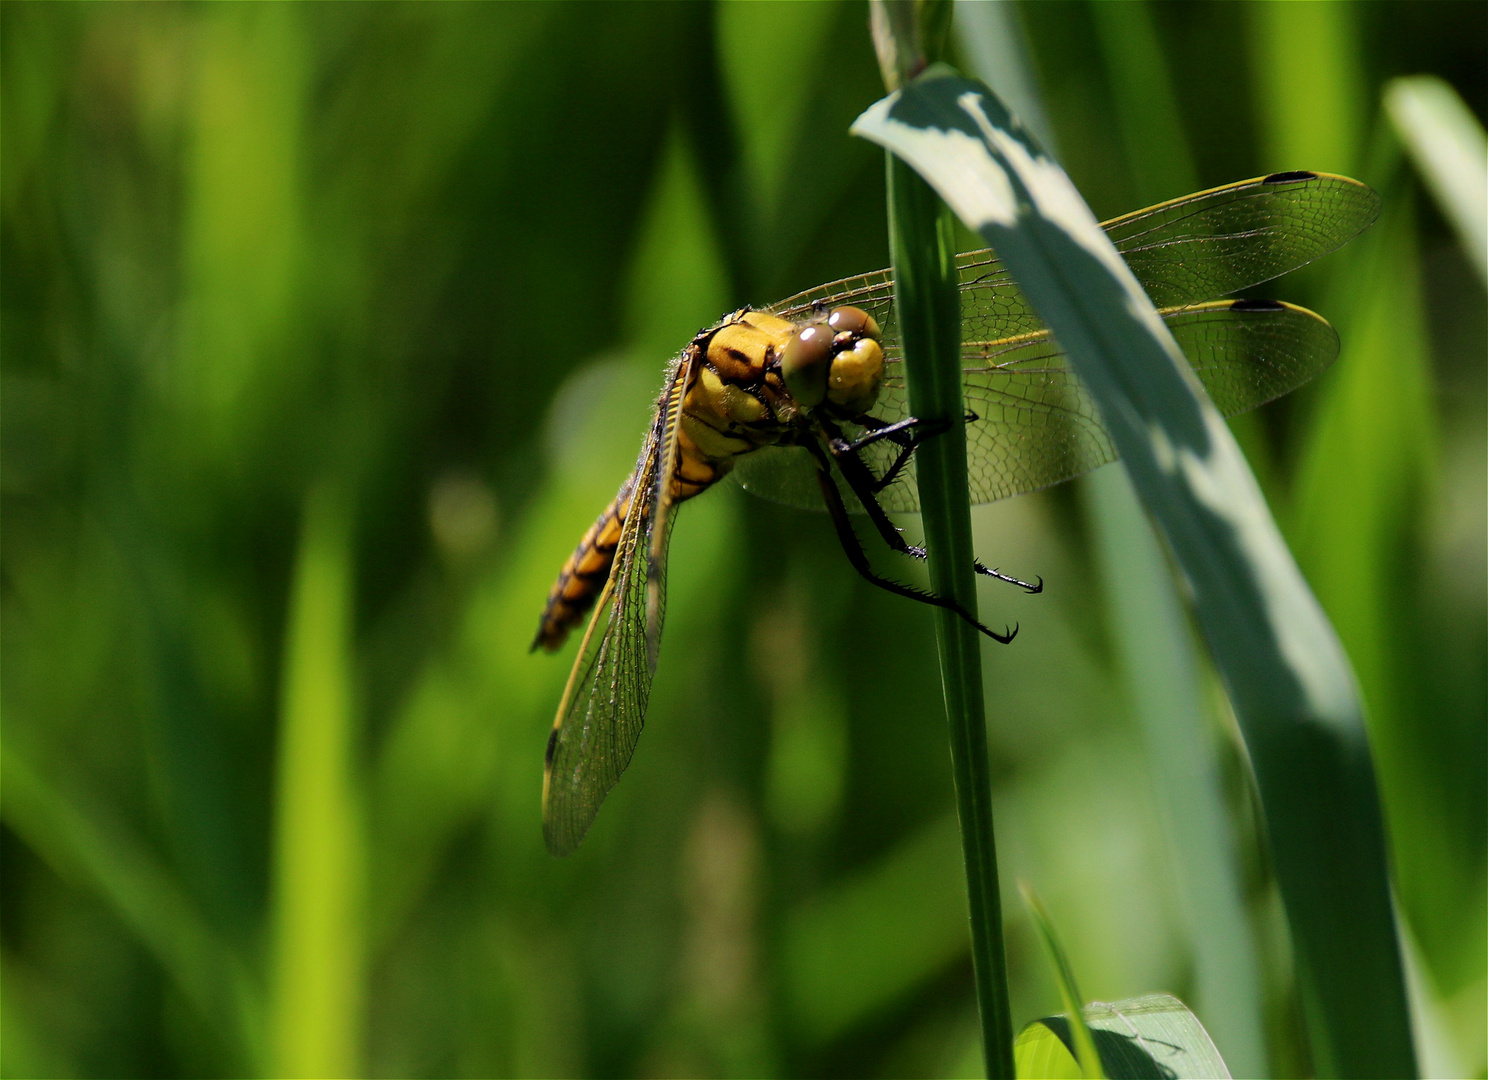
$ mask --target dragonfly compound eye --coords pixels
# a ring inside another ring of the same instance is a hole
[[[846,332],[858,337],[865,337],[877,340],[881,338],[881,331],[876,321],[863,309],[853,306],[839,306],[829,313],[827,323],[833,330],[839,333]]]
[[[833,330],[827,325],[813,324],[795,332],[785,345],[780,362],[781,374],[788,390],[801,408],[810,409],[820,404],[826,396],[829,371],[832,367],[831,356],[834,340]]]
[[[884,358],[882,348],[875,339],[864,337],[857,341],[852,348],[840,351],[833,359],[828,382],[827,399],[852,417],[864,414],[875,404],[883,378]]]

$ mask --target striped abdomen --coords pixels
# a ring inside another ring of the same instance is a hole
[[[779,440],[784,429],[759,389],[766,385],[766,369],[797,327],[785,319],[745,310],[697,336],[678,362],[658,404],[658,424],[677,408],[676,458],[667,482],[673,505],[694,497],[724,477],[738,456]],[[533,649],[557,650],[596,601],[609,578],[630,507],[634,486],[650,475],[640,465],[587,532],[550,591]]]
[[[572,628],[578,624],[593,605],[609,576],[629,508],[633,475],[595,522],[588,529],[572,555],[568,558],[550,592],[532,648],[555,651],[561,647]]]
[[[632,490],[638,474],[632,474],[605,510],[588,530],[564,566],[550,592],[532,649],[555,651],[561,647],[569,634],[591,608],[608,580],[630,508]],[[680,503],[702,492],[722,478],[723,470],[702,455],[687,433],[679,432],[679,462],[671,480],[670,492],[673,503]]]

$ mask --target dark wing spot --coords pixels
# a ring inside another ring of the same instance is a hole
[[[1308,171],[1289,171],[1271,174],[1264,178],[1262,182],[1268,184],[1277,184],[1301,182],[1316,179],[1318,174]]]
[[[1285,310],[1285,305],[1278,301],[1266,299],[1239,299],[1231,303],[1230,309],[1236,311],[1278,311]]]
[[[549,736],[545,753],[545,768],[551,768],[555,752],[560,730],[558,727],[554,727]]]

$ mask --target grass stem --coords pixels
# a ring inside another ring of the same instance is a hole
[[[890,234],[895,280],[895,307],[904,344],[906,378],[912,409],[919,418],[952,420],[948,433],[925,441],[917,450],[917,473],[932,590],[953,598],[967,611],[976,611],[967,463],[961,385],[959,296],[954,260],[954,225],[949,210],[909,166],[889,154],[888,169]],[[936,627],[968,891],[974,972],[988,1078],[1012,1077],[1015,1073],[995,844],[978,633],[952,611],[936,609]]]

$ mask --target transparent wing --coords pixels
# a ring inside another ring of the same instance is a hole
[[[1278,277],[1340,248],[1377,219],[1381,200],[1371,188],[1349,178],[1330,174],[1284,173],[1212,189],[1128,214],[1102,225],[1158,308],[1192,304],[1224,296]]]
[[[1102,225],[1157,307],[1178,307],[1210,300],[1268,281],[1338,249],[1376,220],[1380,198],[1368,187],[1347,177],[1315,173],[1284,173],[1244,181],[1192,194],[1110,220]],[[968,342],[992,342],[1043,328],[994,252],[984,249],[957,256],[963,309],[963,337]],[[897,361],[899,341],[892,311],[893,273],[887,269],[830,282],[787,298],[765,310],[785,318],[801,317],[817,306],[858,305],[874,316],[883,330],[886,356]]]
[[[966,343],[969,360],[963,383],[966,407],[979,417],[966,425],[972,502],[988,502],[1059,483],[1117,458],[1095,405],[1049,332],[1041,330],[996,342]],[[1166,310],[1161,313],[1216,406],[1228,417],[1290,392],[1328,366],[1337,355],[1338,339],[1328,322],[1307,309],[1278,302],[1221,301]],[[821,497],[809,487],[811,458],[803,449],[771,447],[745,455],[734,471],[747,490],[793,505],[821,509]],[[888,423],[909,416],[906,390],[898,370],[892,368],[873,414]],[[890,511],[915,512],[919,507],[912,458],[901,477],[879,495],[882,505]],[[861,454],[874,473],[882,475],[899,451],[885,440],[865,447]]]
[[[673,400],[676,396],[680,363],[668,371],[669,393],[663,400],[636,467],[631,498],[609,578],[597,602],[556,717],[545,764],[543,822],[546,845],[555,856],[575,851],[592,823],[604,799],[629,764],[641,732],[655,670],[666,597],[666,573],[673,504],[659,493],[669,492],[675,440]]]
[[[1337,250],[1375,220],[1380,200],[1370,188],[1344,176],[1286,172],[1195,193],[1102,223],[1155,304],[1161,308],[1218,311],[1229,305],[1200,303],[1259,284]],[[1004,420],[987,423],[979,436],[968,429],[975,501],[988,501],[1055,483],[1110,459],[1110,450],[1091,406],[1050,340],[1034,341],[1044,328],[998,258],[988,249],[957,256],[963,311],[963,353],[968,407],[978,412],[977,399],[997,407]],[[1260,361],[1248,362],[1247,348],[1271,348],[1267,333],[1285,342],[1289,332],[1333,341],[1291,342],[1298,361],[1317,373],[1336,355],[1336,340],[1323,320],[1309,313],[1235,319],[1237,325],[1208,330],[1221,339],[1194,345],[1219,358],[1199,373],[1223,412],[1230,416],[1277,396],[1266,388],[1273,377]],[[899,368],[903,358],[892,306],[893,274],[887,269],[830,282],[783,300],[766,310],[790,319],[820,308],[853,303],[872,314],[882,329],[889,386],[874,415],[889,421],[908,416]],[[788,505],[822,507],[809,455],[797,448],[774,447],[745,455],[734,475],[751,492]],[[883,493],[886,508],[913,512],[918,506],[911,462],[904,479]],[[879,465],[893,458],[894,448],[884,444],[864,454]],[[1053,349],[1058,362],[1041,373],[1034,353]],[[1034,459],[1020,470],[1012,460],[1021,452]],[[1176,332],[1176,309],[1163,312]],[[990,374],[988,368],[1007,369],[1005,377]],[[1281,394],[1311,377],[1297,377]]]

